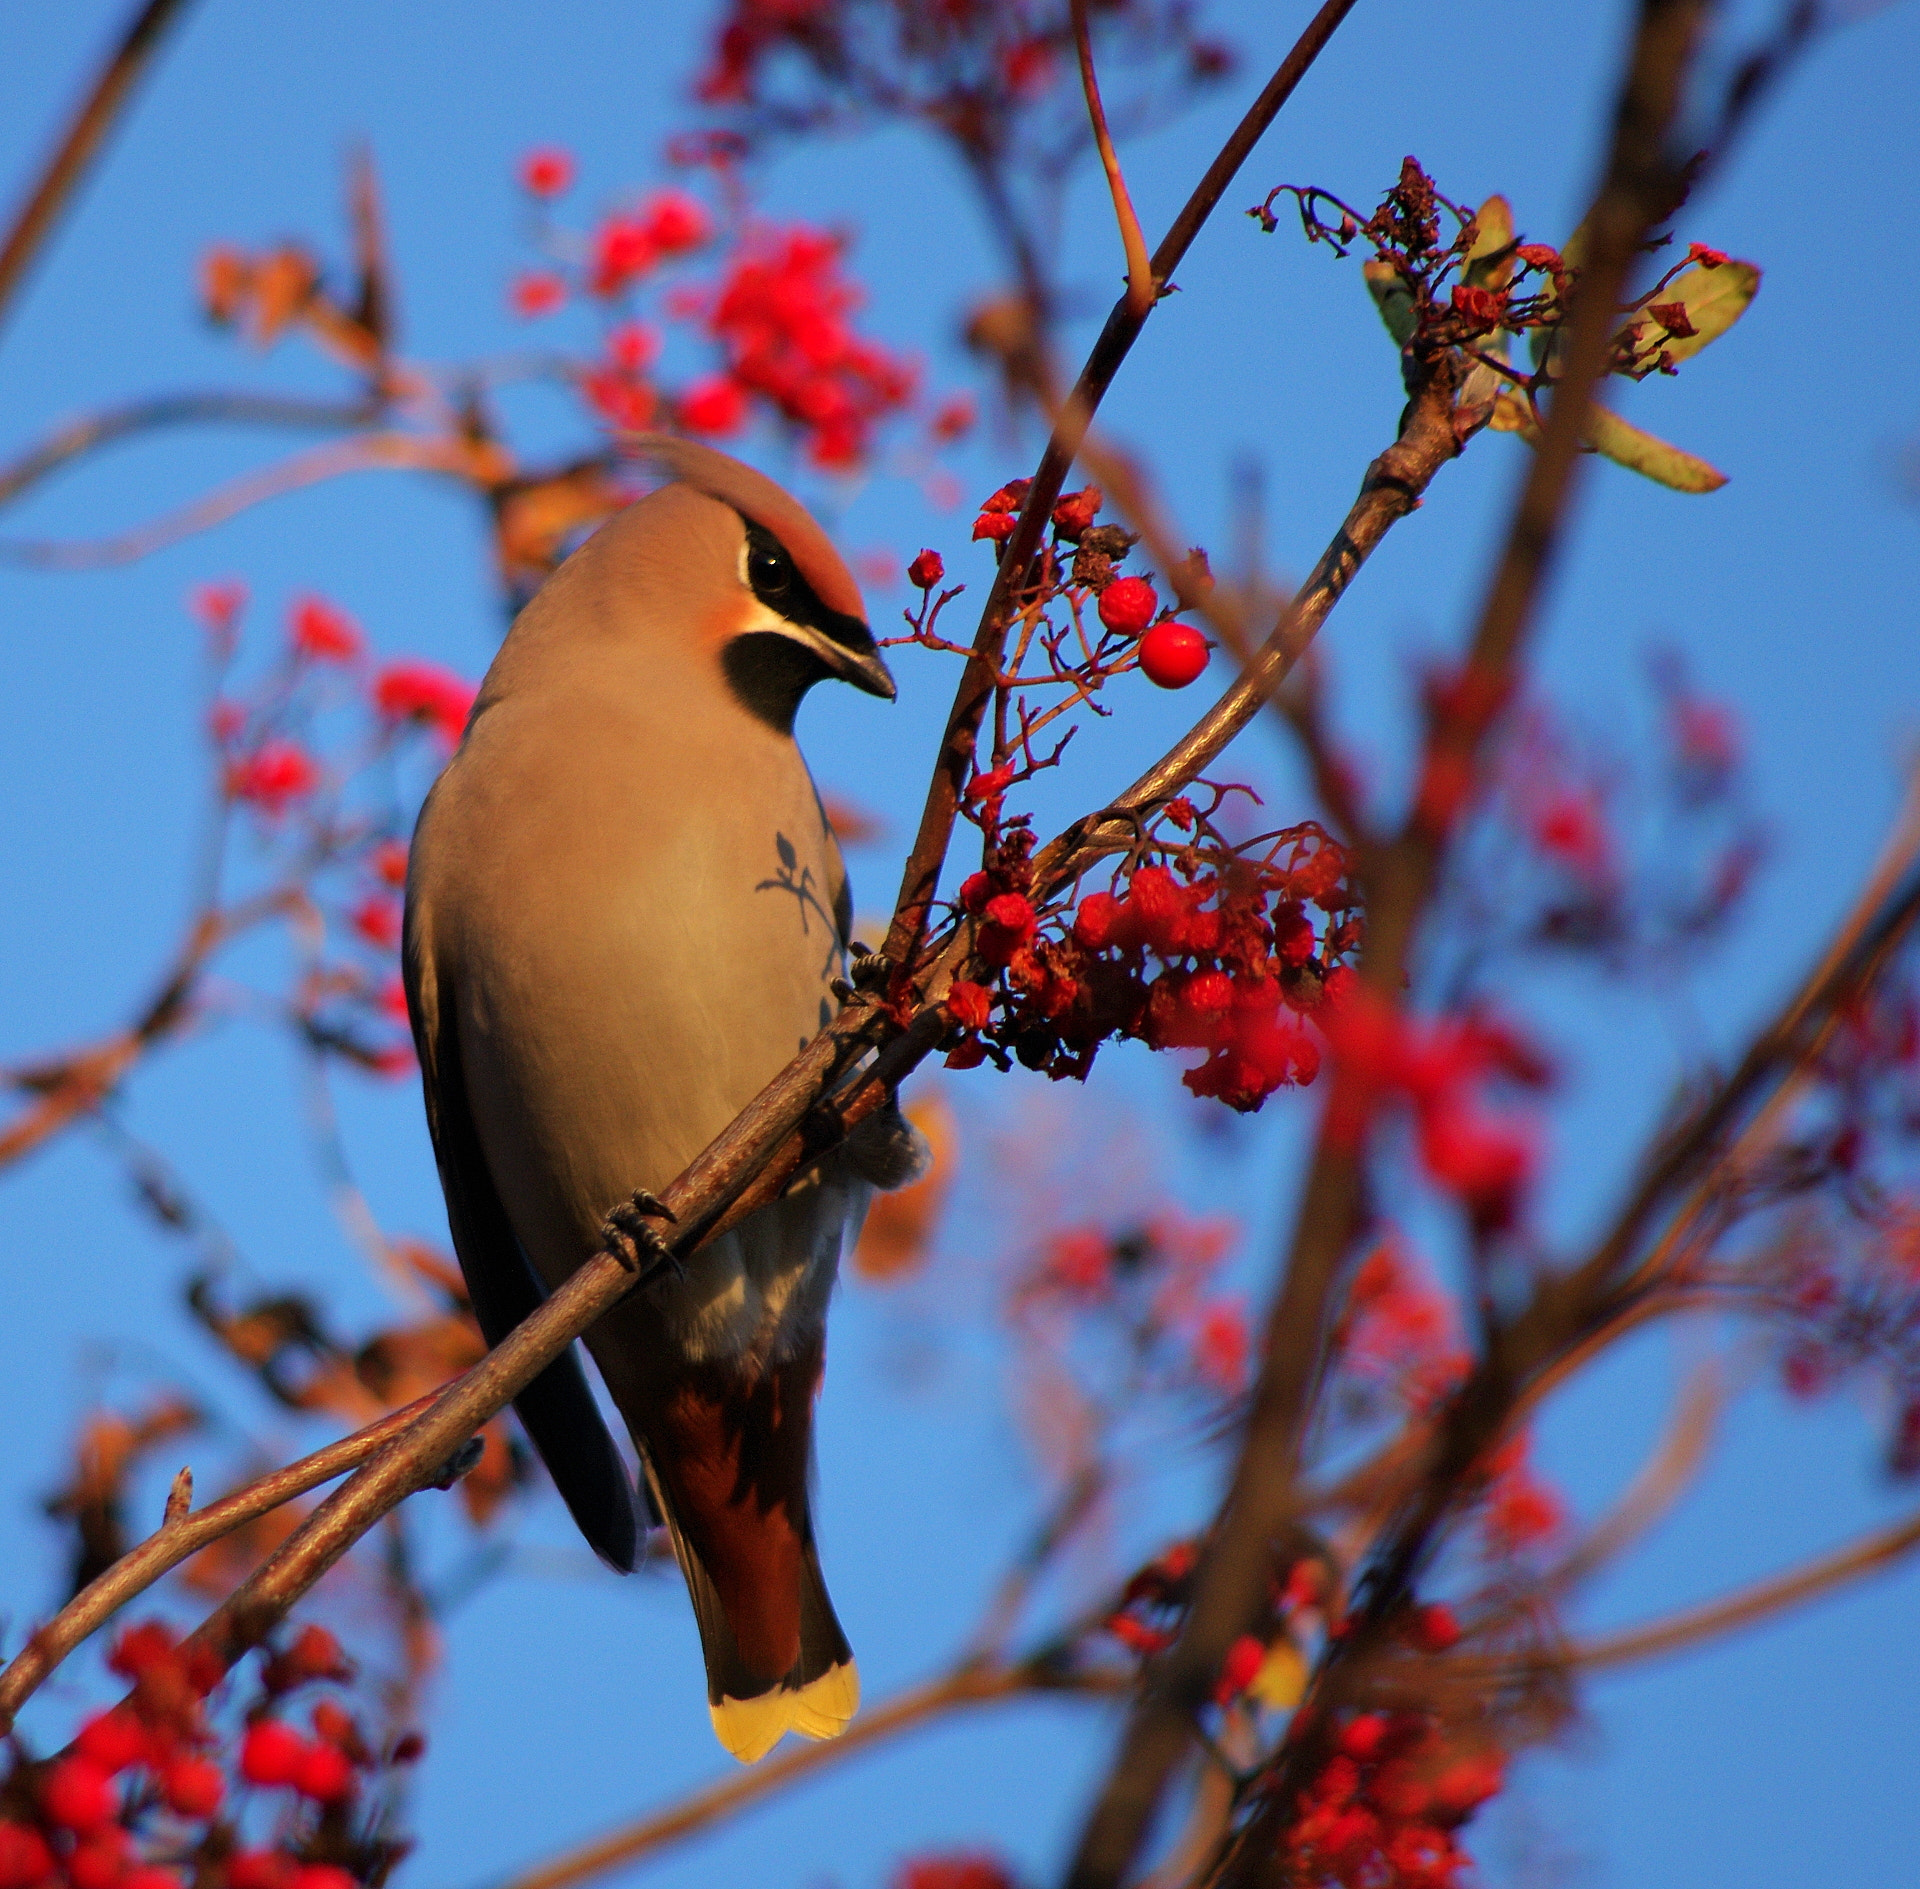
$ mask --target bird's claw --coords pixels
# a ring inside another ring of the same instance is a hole
[[[631,1272],[643,1272],[643,1257],[648,1272],[670,1267],[677,1278],[685,1275],[680,1259],[653,1222],[658,1219],[677,1225],[677,1214],[650,1192],[642,1188],[610,1211],[603,1226],[604,1245]]]
[[[856,940],[850,948],[850,974],[852,983],[857,990],[866,990],[883,986],[893,969],[892,961],[882,952],[873,950]]]

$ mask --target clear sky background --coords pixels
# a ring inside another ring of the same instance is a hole
[[[1681,232],[1765,265],[1765,286],[1744,324],[1674,382],[1630,392],[1625,409],[1733,475],[1722,493],[1689,499],[1597,467],[1538,645],[1545,691],[1591,729],[1644,729],[1646,650],[1670,642],[1745,728],[1773,847],[1741,936],[1667,990],[1599,994],[1569,981],[1516,992],[1568,1069],[1547,1224],[1570,1241],[1606,1208],[1633,1142],[1693,1053],[1731,1044],[1797,976],[1871,861],[1920,727],[1912,577],[1920,520],[1895,467],[1920,425],[1920,340],[1904,306],[1920,12],[1897,5],[1831,33],[1793,74]],[[0,337],[0,454],[101,403],[173,386],[335,387],[298,344],[260,362],[200,324],[191,279],[206,244],[308,234],[338,253],[342,153],[365,136],[381,166],[408,352],[445,360],[514,346],[515,158],[535,142],[574,150],[588,203],[653,179],[711,23],[706,7],[200,3],[175,35]],[[0,576],[0,1059],[100,1034],[141,1000],[178,936],[204,792],[190,584],[239,574],[272,625],[290,594],[318,588],[354,612],[378,645],[480,672],[500,632],[480,520],[459,493],[376,475],[282,501],[122,572]],[[1153,456],[1190,537],[1225,545],[1231,461],[1256,454],[1268,471],[1270,567],[1308,568],[1399,412],[1396,363],[1348,264],[1232,213],[1284,179],[1372,203],[1410,150],[1461,200],[1506,190],[1527,233],[1558,240],[1579,214],[1619,45],[1620,8],[1363,0],[1196,247],[1107,408],[1114,432]],[[1920,1862],[1918,1572],[1904,1569],[1702,1654],[1596,1684],[1564,1751],[1532,1758],[1477,1845],[1492,1879],[1747,1889],[1907,1880]],[[550,1497],[523,1530],[538,1548],[451,1614],[406,1883],[466,1889],[721,1773],[678,1581],[616,1581],[579,1557]],[[902,1294],[843,1292],[821,1424],[821,1513],[831,1582],[875,1700],[944,1659],[1033,1513],[1037,1492],[984,1317],[998,1258],[989,1215],[958,1213],[932,1277]],[[58,1484],[74,1416],[97,1391],[179,1379],[255,1434],[300,1441],[179,1310],[183,1258],[134,1211],[112,1164],[79,1132],[0,1178],[0,1252],[10,1368],[0,1379],[0,1613],[17,1628],[51,1603],[58,1576],[36,1495]],[[1017,1708],[916,1735],[665,1856],[659,1882],[874,1883],[909,1848],[996,1843],[1040,1879],[1058,1868],[1111,1733],[1093,1708]],[[1884,1415],[1846,1401],[1788,1406],[1755,1363],[1695,1501],[1587,1601],[1583,1625],[1630,1622],[1789,1563],[1911,1504],[1878,1470]],[[127,1111],[213,1205],[260,1280],[323,1291],[343,1323],[369,1330],[392,1312],[341,1236],[301,1147],[294,1059],[282,1040],[236,1022],[169,1051],[135,1079]],[[921,354],[936,385],[971,386],[956,314],[996,281],[996,261],[948,159],[892,132],[786,152],[760,178],[769,211],[853,228],[875,333]],[[1447,471],[1342,602],[1325,639],[1342,723],[1389,791],[1417,656],[1458,643],[1523,448],[1490,436]],[[975,1159],[1007,1132],[1124,1149],[1129,1183],[1244,1222],[1243,1279],[1261,1289],[1302,1112],[1276,1105],[1254,1135],[1198,1136],[1169,1070],[1110,1054],[1084,1103],[986,1070],[951,1088]],[[904,659],[897,708],[821,690],[800,728],[820,780],[887,815],[891,835],[853,860],[863,910],[885,908],[951,675]],[[0,518],[0,538],[89,535],[139,521],[278,449],[230,433],[152,441],[104,457]],[[88,0],[0,16],[0,191],[16,192],[125,8]],[[1602,1506],[1651,1443],[1676,1371],[1667,1345],[1649,1341],[1594,1374],[1549,1412],[1542,1449],[1584,1512]],[[1307,8],[1216,4],[1205,15],[1245,56],[1238,80],[1123,154],[1149,236],[1162,227]],[[441,1237],[445,1228],[415,1089],[338,1083],[355,1163],[385,1225]],[[942,547],[952,569],[984,587],[989,560],[912,480],[882,471],[850,491],[800,479],[853,551]],[[1043,830],[1112,789],[1199,707],[1142,691],[1035,800]],[[1195,1456],[1114,1514],[1114,1566],[1206,1512],[1214,1472]],[[1065,235],[1081,346],[1112,295],[1119,259],[1101,194],[1083,177]],[[989,424],[955,463],[973,496],[1031,467],[1035,442]],[[1235,759],[1284,806],[1305,807],[1290,758],[1257,730]]]

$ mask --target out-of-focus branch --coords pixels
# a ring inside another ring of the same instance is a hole
[[[164,395],[119,406],[66,423],[0,470],[0,506],[11,503],[59,468],[119,440],[167,427],[202,424],[226,424],[309,430],[350,430],[370,423],[379,410],[365,402],[334,402],[220,391]]]
[[[1064,1673],[1038,1661],[1002,1666],[967,1665],[867,1708],[832,1741],[791,1746],[752,1768],[739,1771],[667,1809],[637,1821],[508,1880],[500,1889],[565,1889],[656,1852],[808,1776],[913,1727],[967,1707],[995,1704],[1037,1693],[1105,1699],[1128,1690],[1132,1674],[1119,1669]]]
[[[1920,1515],[1867,1535],[1849,1546],[1753,1584],[1730,1595],[1643,1625],[1579,1644],[1571,1651],[1572,1664],[1590,1671],[1667,1653],[1758,1621],[1895,1562],[1920,1547]]]
[[[202,971],[215,950],[269,918],[298,907],[304,896],[296,889],[282,888],[247,900],[231,908],[202,913],[159,990],[127,1028],[81,1050],[56,1058],[0,1070],[0,1084],[34,1094],[36,1098],[0,1129],[0,1167],[25,1155],[79,1118],[95,1110],[141,1056],[186,1026],[194,1016],[193,997]]]
[[[112,538],[76,541],[0,540],[0,560],[38,568],[91,569],[130,563],[223,522],[260,503],[346,474],[377,470],[405,470],[441,473],[487,489],[512,476],[512,461],[499,445],[453,436],[435,438],[384,430],[325,445],[233,481],[172,513]]]
[[[19,1654],[0,1674],[0,1736],[10,1730],[23,1703],[61,1662],[123,1607],[200,1549],[364,1462],[408,1426],[433,1400],[420,1398],[343,1439],[235,1491],[198,1512],[182,1512],[174,1497],[181,1485],[178,1476],[161,1529],[116,1561],[30,1636]]]
[[[1071,16],[1082,85],[1096,147],[1106,177],[1127,264],[1126,308],[1135,316],[1145,315],[1157,292],[1144,238],[1111,136],[1095,72],[1088,20],[1088,0],[1072,0]]]
[[[0,323],[4,319],[24,276],[126,103],[132,89],[156,51],[164,32],[184,9],[185,0],[148,0],[136,13],[75,114],[39,181],[25,200],[0,250]]]
[[[1448,801],[1422,790],[1399,838],[1367,861],[1368,932],[1360,974],[1391,1003],[1398,1000],[1416,929],[1479,751],[1508,692],[1570,496],[1592,389],[1606,366],[1616,308],[1646,236],[1684,196],[1685,170],[1669,153],[1668,140],[1705,12],[1702,0],[1644,0],[1622,85],[1603,180],[1587,220],[1591,246],[1573,297],[1568,358],[1538,455],[1530,465],[1471,645],[1460,711],[1435,718],[1423,780],[1458,780],[1462,790]],[[1319,1370],[1332,1285],[1360,1216],[1363,1145],[1324,1108],[1235,1473],[1199,1570],[1193,1602],[1176,1644],[1151,1670],[1108,1781],[1089,1818],[1068,1878],[1073,1889],[1113,1889],[1135,1859],[1231,1642],[1246,1629],[1265,1590],[1273,1544],[1296,1505],[1297,1455]],[[1285,1776],[1236,1841],[1236,1856],[1262,1871],[1296,1785]],[[1396,1602],[1412,1563],[1391,1563],[1375,1594]]]

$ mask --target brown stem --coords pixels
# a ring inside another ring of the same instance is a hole
[[[124,106],[133,87],[151,59],[165,30],[182,10],[186,0],[148,0],[133,17],[75,115],[38,182],[22,206],[0,252],[0,322],[4,318],[32,262]]]
[[[1625,1629],[1576,1646],[1571,1657],[1580,1668],[1594,1670],[1666,1653],[1755,1622],[1891,1563],[1920,1546],[1920,1515],[1867,1535],[1850,1546],[1755,1583],[1728,1596],[1631,1629]]]
[[[176,1513],[177,1503],[171,1493],[163,1527],[107,1568],[32,1635],[0,1676],[0,1736],[11,1730],[21,1706],[66,1657],[126,1605],[194,1553],[299,1496],[365,1462],[428,1407],[436,1393],[414,1401],[349,1436],[237,1490],[199,1512]]]
[[[1107,180],[1127,264],[1127,288],[1125,304],[1131,314],[1143,317],[1155,299],[1156,289],[1144,238],[1111,136],[1095,72],[1087,14],[1089,0],[1072,0],[1070,11],[1083,90],[1096,147]]]

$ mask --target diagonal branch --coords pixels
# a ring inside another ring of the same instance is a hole
[[[1124,305],[1135,317],[1144,317],[1157,294],[1145,241],[1112,139],[1096,77],[1088,21],[1088,0],[1072,0],[1070,11],[1082,85],[1097,151],[1105,172],[1127,264],[1127,288]]]
[[[1152,312],[1153,302],[1135,311],[1125,296],[1116,303],[1090,353],[1033,476],[1016,529],[1005,545],[967,665],[958,685],[883,952],[900,973],[915,960],[925,934],[983,717],[992,694],[1005,638],[1017,606],[1016,594],[1039,549],[1043,531],[1079,446],[1080,437]],[[1167,283],[1240,167],[1356,1],[1327,0],[1223,146],[1150,260],[1156,293]]]
[[[30,266],[127,101],[133,87],[149,63],[165,31],[184,7],[184,0],[148,0],[134,16],[75,115],[36,186],[24,202],[0,252],[0,322],[4,317]]]

